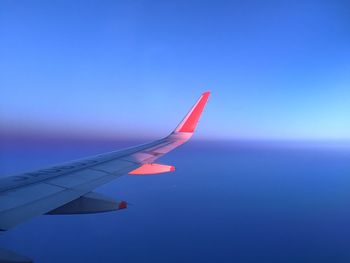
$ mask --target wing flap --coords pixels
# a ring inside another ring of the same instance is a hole
[[[77,198],[77,196],[81,196],[85,192],[80,192],[80,194],[78,190],[65,189],[58,187],[54,189],[56,190],[49,193],[47,192],[41,195],[40,198],[33,193],[34,198],[31,196],[28,200],[28,202],[18,202],[18,200],[11,199],[7,199],[11,204],[11,208],[3,209],[5,208],[1,207],[1,211],[0,228],[2,231],[7,230],[29,219],[46,213],[52,209],[52,207],[58,207],[73,200]],[[52,189],[53,186],[42,183],[30,189],[35,190],[39,192],[43,191],[44,193],[48,188]]]
[[[0,206],[2,211],[7,210],[21,206],[25,205],[29,202],[33,202],[47,196],[55,194],[61,191],[62,189],[61,187],[45,184],[47,183],[37,183],[39,184],[28,185],[30,186],[20,188],[5,192],[1,194],[0,202]]]
[[[48,180],[47,183],[51,185],[55,185],[64,188],[76,188],[89,182],[95,181],[102,178],[106,176],[106,173],[99,171],[88,169],[88,170],[76,172],[73,173]]]

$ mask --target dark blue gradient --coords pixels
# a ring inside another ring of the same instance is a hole
[[[176,173],[139,177],[125,176],[97,190],[119,199],[124,199],[133,204],[128,209],[114,213],[74,216],[42,216],[26,223],[0,236],[0,245],[36,259],[37,263],[52,262],[234,262],[273,262],[350,262],[349,244],[350,240],[350,184],[349,169],[350,148],[337,145],[311,143],[226,142],[193,141],[161,159],[162,163],[173,164],[177,167]],[[126,146],[133,143],[94,142],[90,144],[85,143],[50,143],[22,142],[22,144],[3,144],[7,152],[1,152],[1,175],[36,168],[79,157],[111,150],[118,146]]]

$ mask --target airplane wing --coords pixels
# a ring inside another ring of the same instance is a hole
[[[111,211],[126,208],[127,204],[125,201],[117,201],[99,194],[91,192],[96,188],[125,174],[136,175],[150,174],[175,171],[173,166],[158,164],[154,163],[155,160],[189,140],[193,133],[210,94],[205,91],[183,120],[170,135],[162,139],[142,145],[122,150],[94,156],[35,171],[4,178],[0,180],[0,231],[6,231],[25,221],[37,216],[45,214],[70,214],[93,213]]]

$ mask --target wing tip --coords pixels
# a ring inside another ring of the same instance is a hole
[[[203,110],[211,93],[210,91],[204,91],[196,103],[175,130],[175,132],[188,133],[193,133],[196,127]]]

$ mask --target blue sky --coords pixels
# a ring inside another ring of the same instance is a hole
[[[0,1],[0,125],[3,132],[35,133],[127,137],[155,137],[164,135],[174,128],[202,91],[212,90],[212,97],[199,126],[197,138],[218,139],[350,139],[350,34],[349,1],[316,0],[304,1],[241,1]]]

